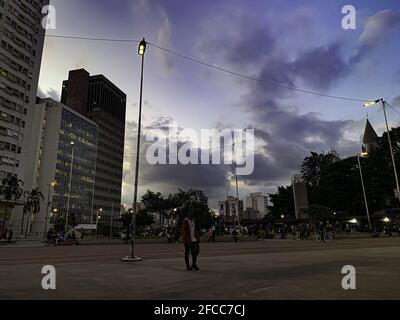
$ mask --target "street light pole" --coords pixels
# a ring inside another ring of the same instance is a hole
[[[47,203],[47,207],[45,217],[45,223],[44,234],[44,238],[46,237],[47,231],[48,218],[50,210],[51,201],[50,200],[50,196],[52,188],[55,188],[53,187],[57,184],[54,182],[53,182],[48,185],[48,192]]]
[[[99,213],[100,212],[101,212],[104,210],[100,208],[101,209],[97,209],[96,212],[96,234],[95,234],[97,239],[98,236],[98,222],[100,218]]]
[[[381,100],[383,107],[384,114],[387,131],[389,144],[391,155],[393,166],[395,176],[397,192],[397,196],[400,202],[400,187],[395,160],[392,143],[390,134],[388,122],[387,118],[386,107],[386,101],[383,99],[381,99]]]
[[[235,229],[236,227],[236,222],[240,227],[240,221],[239,217],[240,213],[240,209],[239,190],[238,179],[237,172],[237,168],[236,155],[235,142],[233,145],[233,151],[235,167],[235,175],[236,191],[237,209],[235,220]]]
[[[110,233],[109,237],[110,241],[112,239],[113,223],[113,215],[114,217],[113,210],[113,203],[111,203],[111,211],[110,226]]]
[[[364,181],[361,164],[361,159],[360,161],[361,156],[357,154],[358,164],[360,175],[362,186],[364,198],[366,210],[368,221],[370,231],[372,231],[371,220],[370,221],[370,216],[367,199],[365,187]]]
[[[66,234],[68,226],[68,222],[70,207],[71,196],[72,186],[72,179],[74,160],[75,150],[75,146],[74,142],[71,142],[70,145],[72,146],[71,155],[70,178],[69,176],[69,191],[68,196],[67,207],[65,223],[65,228],[64,230],[65,234]]]
[[[135,248],[136,226],[137,201],[139,170],[140,143],[141,137],[142,111],[143,90],[144,66],[144,60],[147,44],[144,38],[139,45],[138,50],[138,54],[142,57],[141,70],[140,90],[139,111],[138,127],[137,146],[135,176],[134,195],[133,212],[132,216],[131,229],[131,247],[130,256],[123,257],[122,260],[128,262],[132,262],[143,261],[140,257],[135,256]]]
[[[363,106],[365,107],[369,107],[374,105],[380,102],[382,103],[383,107],[384,114],[387,132],[389,145],[391,156],[394,173],[396,182],[397,194],[398,199],[400,202],[400,187],[398,175],[396,166],[394,153],[390,134],[386,110],[386,106],[387,102],[382,98],[377,100],[365,103]]]

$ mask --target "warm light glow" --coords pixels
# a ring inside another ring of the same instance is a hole
[[[98,210],[101,212],[104,210],[101,208]]]
[[[386,216],[383,220],[383,222],[387,222],[386,223],[390,222],[390,219],[387,217]]]
[[[146,48],[146,42],[144,38],[140,43],[138,49],[138,54],[143,56],[145,54]]]
[[[370,101],[363,104],[363,107],[369,107],[373,106],[382,101],[384,100],[382,99],[378,99],[380,100]]]
[[[176,208],[175,207],[173,211],[176,212],[179,210]]]
[[[368,152],[364,152],[359,155],[362,157],[366,157],[370,154]]]
[[[58,184],[56,182],[52,182],[51,185],[53,187],[54,187]]]
[[[54,213],[57,213],[58,211],[57,207],[56,209],[55,207],[53,210]]]
[[[281,215],[281,218],[284,219],[286,217],[283,215]]]
[[[71,146],[74,146],[76,144],[74,142],[70,142]]]
[[[349,221],[351,222],[349,223],[356,224],[358,223],[357,219],[353,219]]]

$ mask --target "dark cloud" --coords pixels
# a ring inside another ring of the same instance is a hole
[[[273,185],[278,185],[283,181],[289,182],[292,175],[297,173],[304,157],[311,151],[327,152],[334,148],[341,150],[343,145],[343,155],[358,149],[358,142],[346,139],[345,134],[346,130],[354,124],[352,120],[342,120],[330,121],[321,119],[320,115],[316,113],[299,114],[297,105],[281,102],[288,98],[294,98],[295,92],[275,86],[262,86],[249,82],[249,92],[244,98],[245,113],[253,119],[256,130],[256,137],[265,147],[258,150],[255,160],[255,170],[252,175],[240,178],[248,187],[269,187]],[[278,83],[287,87],[295,87],[303,83],[313,90],[326,92],[330,89],[340,80],[347,76],[347,70],[350,66],[341,53],[341,43],[336,41],[330,44],[304,48],[293,56],[287,53],[280,43],[289,43],[292,35],[284,32],[274,33],[277,28],[256,28],[248,27],[245,31],[231,32],[229,38],[208,38],[199,47],[205,55],[210,45],[219,45],[226,49],[216,52],[222,52],[222,60],[235,67],[235,70],[250,70],[253,62],[257,62],[258,70],[252,76],[268,83]],[[309,19],[305,15],[300,23],[304,24]],[[279,43],[273,39],[280,39]],[[296,26],[301,29],[301,25]]]
[[[337,42],[327,47],[319,47],[307,52],[296,60],[293,64],[292,70],[297,76],[301,77],[303,81],[312,87],[321,90],[329,89],[334,83],[336,81],[344,76],[348,66],[342,57],[340,50],[342,46]]]
[[[399,28],[400,24],[400,13],[387,9],[381,11],[370,17],[368,19],[365,25],[364,30],[359,40],[359,47],[356,55],[350,60],[354,63],[359,62],[371,49],[379,47],[390,35]]]
[[[398,96],[397,97],[393,99],[392,104],[394,107],[400,107],[400,95]]]

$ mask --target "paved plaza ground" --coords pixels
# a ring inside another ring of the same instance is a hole
[[[183,255],[183,248],[181,244],[137,244],[137,254],[143,258],[143,262],[132,264],[122,262],[121,257],[129,253],[129,245],[108,245],[61,247],[13,246],[0,248],[0,299],[220,299],[224,300],[239,299],[400,299],[400,237],[391,238],[338,240],[330,244],[323,244],[312,241],[276,240],[270,241],[231,243],[205,243],[201,245],[200,272],[188,272],[184,270]],[[53,291],[44,291],[41,287],[42,274],[40,269],[45,265],[53,265],[57,272],[57,289]],[[341,286],[342,277],[341,270],[344,265],[353,265],[357,272],[357,291],[344,291]]]

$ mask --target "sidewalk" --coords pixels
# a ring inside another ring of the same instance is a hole
[[[0,248],[23,247],[41,247],[45,246],[45,242],[38,240],[29,240],[21,239],[9,245],[6,240],[0,241]],[[120,245],[126,243],[126,242],[119,239],[97,238],[99,239],[91,238],[82,240],[78,240],[80,245],[86,246],[93,245]],[[149,239],[137,239],[136,242],[138,244],[158,244],[167,243],[167,238],[151,238]],[[340,235],[336,235],[336,239],[362,239],[371,238],[370,234],[364,233],[360,233],[358,234],[354,234],[349,236],[344,234]],[[221,237],[217,237],[217,242],[233,242],[233,236],[223,236]],[[257,240],[260,241],[305,241],[303,240],[293,240],[291,236],[284,240],[280,240],[279,236],[271,240]],[[255,238],[245,237],[240,237],[239,240],[241,242],[249,242],[256,241]],[[315,241],[314,237],[310,237],[307,241]],[[131,243],[128,240],[127,244]],[[382,238],[386,236],[381,235]],[[204,239],[203,242],[207,242]]]

